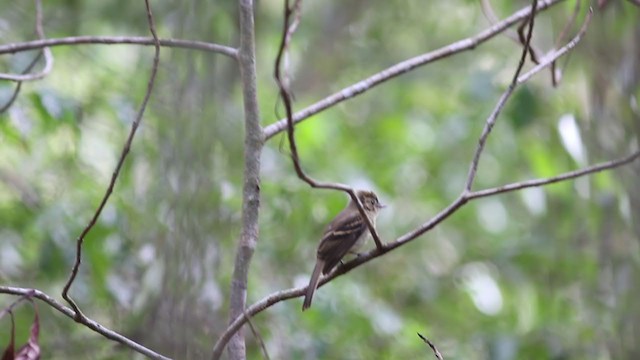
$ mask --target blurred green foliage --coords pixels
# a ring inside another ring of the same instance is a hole
[[[430,337],[447,359],[640,359],[640,286],[640,189],[638,183],[640,164],[636,163],[614,171],[551,186],[487,198],[470,203],[431,232],[319,289],[310,312],[300,313],[300,299],[279,303],[254,319],[272,359],[429,359],[433,355],[415,333]],[[238,71],[234,61],[220,55],[163,47],[157,84],[140,130],[109,203],[85,243],[82,268],[71,292],[87,315],[149,347],[180,360],[208,358],[215,340],[227,323],[228,293],[240,223],[242,184],[243,114]],[[38,288],[58,296],[75,258],[75,242],[103,195],[145,90],[152,59],[152,48],[127,45],[55,46],[55,70],[43,80],[24,84],[17,102],[0,118],[0,284]],[[388,208],[381,214],[378,227],[383,239],[391,240],[423,223],[454,200],[461,190],[484,122],[513,73],[520,53],[519,45],[500,35],[482,46],[407,73],[301,123],[296,131],[303,167],[315,178],[375,189]],[[518,90],[499,119],[480,163],[476,189],[559,173],[620,156],[639,145],[640,9],[622,0],[597,10],[588,35],[572,55],[558,62],[564,71],[561,86],[553,89],[546,71]],[[400,61],[472,35],[489,26],[477,1],[412,1],[372,2],[305,2],[301,27],[294,37],[290,59],[296,110]],[[294,176],[285,138],[279,135],[268,141],[263,153],[260,238],[250,271],[249,304],[277,290],[306,284],[323,227],[347,202],[341,193],[311,190]],[[86,35],[148,35],[142,2],[57,0],[43,4],[47,37]],[[235,2],[152,1],[160,37],[205,40],[233,46],[239,43]],[[127,359],[140,357],[40,305],[43,359]],[[267,0],[256,3],[258,90],[263,124],[270,124],[285,115],[271,74],[281,29],[281,1]],[[0,36],[3,44],[33,39],[33,3],[2,0]],[[551,50],[576,1],[568,1],[538,16],[533,41],[539,49]],[[38,54],[31,52],[0,57],[0,71],[19,72]],[[23,306],[16,317],[19,341],[26,339],[32,318],[31,308]],[[528,5],[528,1],[491,1],[499,18]],[[259,345],[247,329],[249,359],[261,358]],[[558,124],[564,115],[579,130],[577,139]],[[8,339],[9,319],[0,322],[0,349]],[[0,104],[10,97],[13,84],[0,83]],[[569,150],[568,138],[577,143],[578,153]],[[16,299],[2,295],[1,307]],[[584,3],[574,31],[587,11]]]

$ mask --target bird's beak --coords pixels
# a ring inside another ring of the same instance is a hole
[[[377,206],[380,210],[381,209],[387,207],[387,205],[385,204],[378,203]]]

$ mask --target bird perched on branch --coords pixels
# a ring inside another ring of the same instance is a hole
[[[366,222],[359,211],[356,203],[352,198],[347,206],[332,220],[326,228],[317,250],[317,261],[310,280],[305,297],[302,309],[304,311],[310,307],[314,293],[318,285],[321,273],[326,275],[335,267],[347,253],[357,254],[358,249],[363,245],[369,234]],[[371,191],[358,190],[356,195],[360,202],[371,223],[375,226],[375,220],[379,210],[386,206],[380,203],[375,193]]]

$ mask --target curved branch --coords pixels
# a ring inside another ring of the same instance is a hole
[[[160,53],[160,46],[156,31],[152,12],[149,4],[149,0],[145,0],[145,4],[147,12],[147,17],[150,31],[155,39],[155,51],[151,73],[144,98],[132,126],[107,189],[102,199],[93,216],[76,240],[76,258],[69,277],[63,289],[62,296],[74,310],[76,314],[76,321],[80,322],[85,316],[73,300],[68,293],[78,273],[82,257],[82,247],[85,237],[94,226],[109,198],[113,190],[125,160],[130,150],[133,139],[141,122],[153,89],[157,73]]]
[[[371,234],[376,246],[379,250],[383,250],[384,246],[371,220],[367,215],[361,202],[354,189],[346,185],[338,183],[322,182],[316,180],[304,172],[301,165],[297,148],[295,137],[294,116],[292,110],[292,98],[287,83],[283,78],[281,69],[284,56],[287,50],[293,34],[297,28],[300,21],[301,0],[295,0],[293,7],[289,7],[289,1],[285,0],[284,23],[281,41],[275,63],[274,75],[279,89],[279,93],[285,107],[286,115],[287,134],[290,147],[292,160],[297,176],[303,181],[313,188],[324,189],[331,189],[346,192],[355,203],[361,216],[364,220],[368,229]],[[294,15],[293,19],[290,18]]]
[[[22,85],[23,81],[18,81],[14,89],[12,94],[5,104],[0,108],[0,114],[4,113],[10,108],[17,98],[21,90]],[[39,52],[30,63],[22,72],[22,74],[26,74],[32,70],[32,69],[37,63],[43,55],[43,53]]]
[[[0,47],[0,55],[20,52],[49,47],[68,45],[95,44],[103,44],[108,45],[127,44],[151,46],[155,46],[155,42],[153,37],[121,36],[74,36],[76,37],[55,38],[2,45]],[[190,49],[218,53],[235,59],[237,56],[237,49],[230,47],[207,42],[190,40],[174,39],[159,39],[159,43],[163,47]]]
[[[106,338],[117,342],[135,351],[152,359],[165,360],[171,360],[169,358],[157,353],[114,331],[107,328],[94,320],[84,317],[77,322],[83,325]],[[61,304],[52,297],[41,291],[36,289],[25,288],[5,286],[0,286],[0,293],[27,297],[36,298],[42,301],[66,316],[77,321],[75,311],[72,309]]]
[[[293,115],[293,122],[296,124],[326,109],[334,106],[341,102],[359,95],[384,82],[419,67],[444,58],[466,51],[471,50],[517,23],[529,17],[531,13],[531,7],[527,6],[500,22],[474,36],[456,42],[438,49],[401,62],[341,90],[299,111]],[[267,140],[287,129],[287,118],[280,120],[265,127],[265,135]],[[545,0],[540,2],[537,8],[538,12],[545,10],[563,1],[564,0]]]
[[[45,61],[45,66],[39,73],[31,74],[20,74],[16,75],[12,74],[0,74],[0,80],[6,80],[18,82],[39,80],[48,75],[52,71],[54,60],[51,51],[47,46],[43,50]],[[35,30],[40,41],[46,40],[43,28],[43,20],[41,0],[35,0],[36,13]],[[17,96],[18,89],[15,93]]]

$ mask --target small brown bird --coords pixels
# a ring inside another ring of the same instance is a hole
[[[302,309],[304,311],[310,307],[314,293],[317,287],[321,273],[326,275],[334,268],[347,253],[357,254],[358,249],[363,245],[369,234],[366,223],[359,211],[355,202],[351,199],[347,206],[328,225],[321,240],[317,250],[317,261],[310,280],[305,297]],[[358,190],[356,195],[362,204],[364,210],[371,222],[375,226],[375,221],[378,211],[386,206],[380,203],[375,193],[370,191]]]

